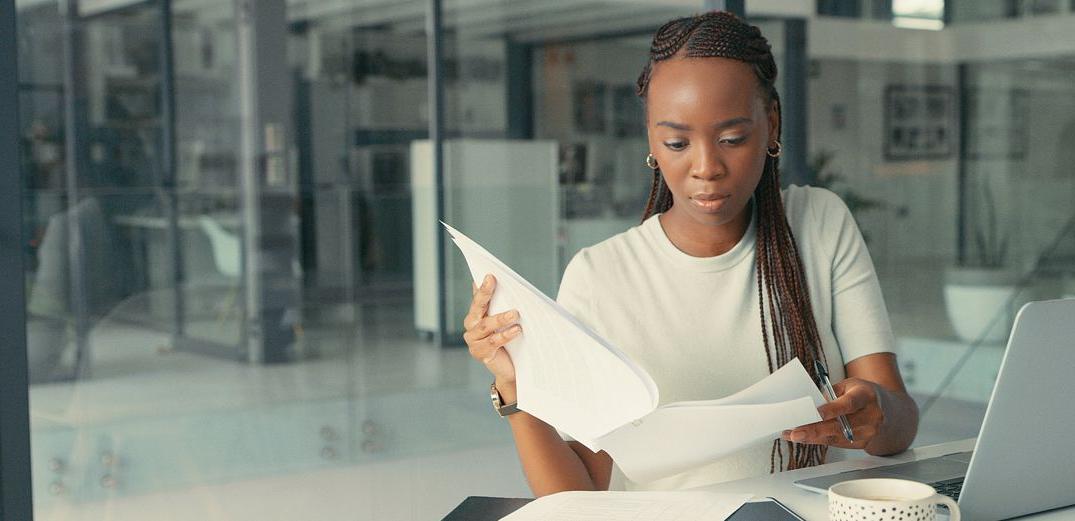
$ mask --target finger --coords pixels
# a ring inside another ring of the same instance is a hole
[[[835,400],[818,407],[818,411],[823,420],[829,420],[841,415],[847,416],[866,408],[872,399],[872,395],[867,387],[857,386],[849,389]]]
[[[846,416],[856,411],[853,407],[853,399],[841,397],[835,401],[826,403],[816,409],[823,420],[830,420],[842,415]]]
[[[842,428],[838,422],[830,420],[802,426],[792,430],[783,431],[782,438],[796,443],[835,446],[845,448],[858,448],[865,445],[865,441],[859,436],[853,436],[856,441],[849,441],[845,436]]]
[[[468,335],[471,335],[471,331],[479,324],[484,317],[480,309],[474,309],[472,303],[472,308],[464,318],[463,322],[464,332],[464,339],[469,341]]]
[[[470,348],[471,355],[486,364],[490,364],[496,359],[498,351],[505,345],[518,336],[521,332],[521,326],[515,325],[503,331],[490,335],[484,339],[473,343]]]
[[[518,336],[521,332],[521,326],[516,324],[502,331],[493,333],[483,337],[476,337],[467,339],[469,350],[473,357],[488,364],[495,358],[496,351]]]
[[[833,434],[825,435],[821,437],[814,435],[807,436],[796,430],[786,430],[781,434],[781,438],[786,441],[793,441],[796,443],[805,444],[835,446],[849,448],[848,442],[844,439],[841,443],[842,436],[838,437]]]
[[[517,324],[502,331],[488,336],[485,343],[488,347],[488,356],[491,356],[493,351],[505,345],[520,335],[522,331],[521,326]]]
[[[470,308],[464,320],[464,329],[468,330],[473,328],[477,323],[485,317],[495,286],[495,278],[491,275],[486,275],[482,285],[474,294]]]
[[[518,310],[510,310],[505,312],[482,319],[464,334],[465,339],[473,341],[483,339],[496,331],[504,328],[516,322],[520,316]]]
[[[843,432],[842,428],[836,420],[827,420],[798,427],[790,432],[789,439],[796,442],[807,443],[826,438],[830,436],[838,434],[842,436]]]
[[[832,445],[847,448],[863,448],[879,432],[877,426],[868,422],[857,424],[848,418],[852,431],[853,441],[848,441],[842,426],[838,420],[829,420],[801,426],[794,429],[783,431],[782,438],[786,440],[800,443]]]

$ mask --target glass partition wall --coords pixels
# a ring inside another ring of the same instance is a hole
[[[650,183],[643,109],[634,91],[654,29],[666,20],[704,10],[703,1],[442,0],[442,30],[428,33],[430,0],[62,2],[23,0],[18,4],[20,153],[22,158],[34,506],[38,519],[289,519],[294,518],[437,519],[468,495],[529,496],[506,424],[488,408],[489,375],[460,345],[461,322],[470,299],[468,271],[450,240],[438,248],[439,218],[472,236],[552,297],[566,264],[577,251],[639,223]],[[747,17],[769,38],[781,72],[780,94],[789,102],[784,124],[802,135],[799,167],[788,161],[784,178],[827,187],[845,199],[867,239],[898,339],[901,370],[924,415],[917,445],[974,436],[1019,302],[1075,295],[1075,175],[1065,169],[1075,135],[1071,90],[1075,51],[1049,35],[1075,28],[1067,3],[1055,10],[986,11],[983,1],[911,8],[900,2],[801,3],[775,12],[746,1]],[[438,170],[429,121],[441,116],[442,167]],[[443,89],[443,105],[433,105],[432,88]]]
[[[268,507],[265,492],[294,479],[340,484],[347,499],[319,510],[326,517],[418,519],[449,509],[460,493],[453,472],[469,473],[476,493],[487,485],[517,496],[526,490],[517,471],[504,484],[483,475],[472,451],[490,445],[508,457],[501,430],[472,381],[464,350],[435,347],[415,334],[412,308],[410,143],[428,135],[426,2],[395,2],[390,15],[360,2],[324,5],[177,3],[139,3],[100,11],[84,1],[75,14],[52,2],[25,6],[19,12],[21,108],[26,209],[28,311],[35,511],[39,519],[232,518],[306,518],[309,502],[327,500],[325,486],[301,487]],[[415,478],[430,492],[425,498],[402,501],[415,490]],[[437,470],[417,477],[412,470],[427,463]],[[416,29],[398,30],[397,25],[416,21]]]
[[[1049,45],[1048,28],[1070,27],[1075,18],[1065,15],[1033,20],[996,20],[963,24],[958,17],[942,30],[906,30],[878,21],[856,22],[871,30],[877,45],[851,45],[858,37],[845,29],[847,21],[821,17],[811,23],[811,38],[809,142],[814,183],[834,190],[848,203],[865,236],[880,279],[899,346],[899,362],[906,383],[919,402],[923,418],[917,445],[976,435],[984,412],[1016,311],[1026,301],[1071,297],[1071,275],[1075,268],[1075,232],[1071,201],[1075,199],[1075,176],[1066,170],[1063,158],[1073,142],[1066,133],[1075,112],[1067,101],[1072,75],[1069,58],[1074,50]],[[959,13],[961,2],[949,7]]]

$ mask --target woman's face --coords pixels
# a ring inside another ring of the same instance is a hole
[[[674,57],[654,65],[647,93],[647,123],[649,146],[673,195],[673,207],[667,212],[675,221],[687,224],[686,218],[698,224],[713,226],[725,225],[742,214],[760,179],[765,163],[767,146],[771,145],[779,124],[774,104],[767,108],[758,94],[758,82],[751,66],[742,61],[715,57],[693,58]]]

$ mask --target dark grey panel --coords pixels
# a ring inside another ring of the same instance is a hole
[[[783,184],[793,184],[806,185],[816,183],[815,174],[808,167],[807,151],[808,133],[808,68],[806,19],[791,18],[784,21],[785,33],[784,65],[781,74],[784,78],[781,95],[782,115],[782,138],[783,152],[780,163]]]
[[[14,0],[0,0],[0,221],[0,520],[32,520],[32,506],[28,404],[28,370],[26,348],[25,299],[21,211],[22,193],[17,144],[17,47]]]
[[[721,10],[728,11],[735,14],[740,17],[745,17],[745,0],[706,0],[704,5],[707,10]]]

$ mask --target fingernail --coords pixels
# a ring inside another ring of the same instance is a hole
[[[483,280],[482,288],[488,287],[491,281],[491,275],[486,275],[484,279]]]
[[[516,335],[520,333],[521,331],[521,326],[517,325],[514,325],[510,330],[511,335]]]
[[[782,438],[788,440],[791,432],[791,430],[783,430],[781,436]]]
[[[790,435],[790,439],[794,442],[798,442],[804,440],[806,437],[805,433],[804,433],[800,431],[793,431]]]
[[[514,310],[509,313],[508,318],[510,320],[515,320],[519,318],[519,312],[516,310]]]

